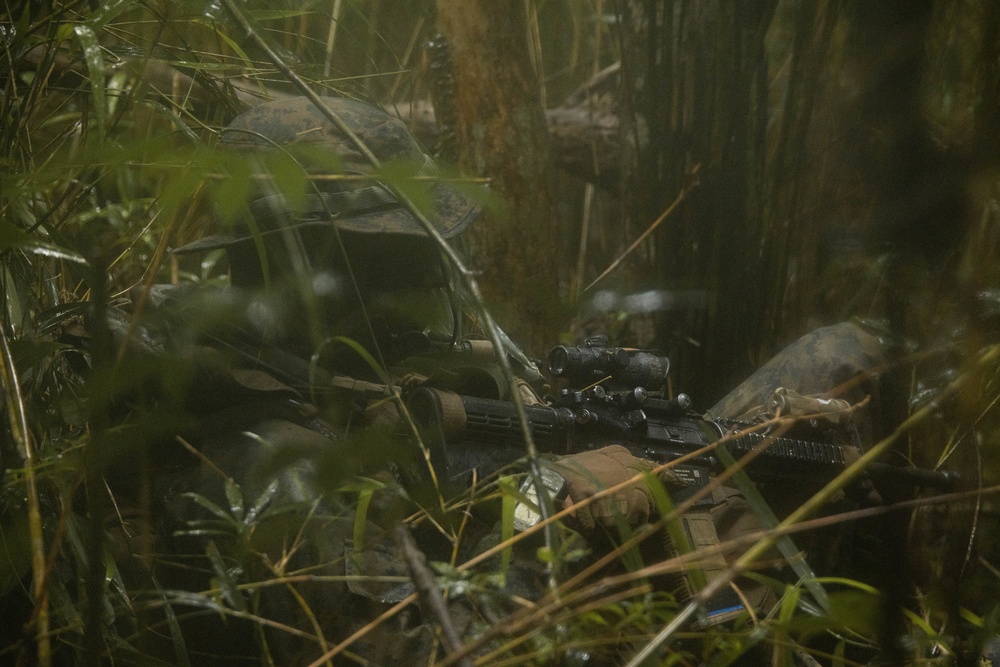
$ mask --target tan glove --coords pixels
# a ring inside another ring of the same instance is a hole
[[[621,445],[612,445],[600,449],[566,456],[549,465],[566,480],[567,496],[564,501],[565,508],[590,497],[603,490],[624,482],[640,473],[654,468],[655,464],[648,460],[636,457]],[[598,525],[610,527],[616,525],[616,517],[620,515],[632,526],[638,525],[648,520],[653,504],[652,496],[644,481],[640,479],[605,497],[578,508],[573,514],[584,529],[591,530]],[[684,487],[684,483],[670,471],[666,470],[659,474],[668,489]]]

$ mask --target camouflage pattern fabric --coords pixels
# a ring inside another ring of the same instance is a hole
[[[320,179],[307,183],[305,193],[279,193],[268,183],[248,205],[261,235],[275,234],[286,228],[335,226],[340,230],[364,234],[428,236],[423,227],[391,190],[377,181]],[[307,175],[323,176],[338,173],[358,175],[370,174],[374,168],[354,142],[307,98],[291,98],[260,105],[240,115],[222,131],[217,147],[249,158],[275,152],[276,147],[295,160]],[[400,120],[371,104],[357,100],[331,97],[322,100],[381,163],[408,162],[419,177],[436,176],[437,169]],[[480,213],[480,202],[445,182],[437,182],[429,185],[434,207],[429,217],[441,235],[450,238],[462,232]],[[201,252],[252,240],[254,235],[242,224],[234,232],[210,236],[174,250],[178,254]]]
[[[853,404],[870,395],[873,406],[878,403],[878,372],[885,362],[885,354],[879,341],[852,323],[842,323],[818,329],[805,335],[767,362],[750,377],[708,410],[708,418],[730,417],[735,418],[754,413],[759,406],[763,406],[776,389],[783,387],[805,395],[821,395],[826,398],[839,398]]]

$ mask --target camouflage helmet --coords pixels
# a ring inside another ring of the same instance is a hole
[[[247,207],[260,234],[265,235],[290,227],[335,225],[338,230],[368,235],[387,234],[408,237],[428,237],[417,219],[389,188],[374,180],[342,179],[322,179],[337,173],[361,176],[372,173],[372,166],[355,144],[308,98],[298,97],[262,104],[239,115],[220,134],[218,147],[251,156],[279,150],[291,155],[311,180],[307,192],[293,203],[282,193],[257,187]],[[353,99],[329,97],[322,100],[382,163],[406,160],[420,165],[418,176],[432,176],[438,172],[432,160],[421,149],[402,121],[373,104]],[[428,217],[445,239],[461,233],[479,214],[480,206],[474,199],[442,182],[435,182],[429,188],[435,211]],[[252,240],[248,225],[241,225],[231,234],[212,236],[174,250],[180,254],[230,246]]]

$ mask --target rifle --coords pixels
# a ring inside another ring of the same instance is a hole
[[[661,464],[687,456],[688,460],[672,470],[695,488],[707,484],[710,472],[724,468],[720,457],[711,454],[691,455],[720,440],[734,460],[752,454],[744,470],[754,482],[827,483],[859,457],[857,446],[835,442],[833,428],[824,428],[825,419],[808,419],[803,437],[801,424],[784,433],[765,431],[757,424],[726,419],[708,419],[692,410],[692,402],[684,393],[668,399],[663,390],[669,368],[668,358],[643,350],[607,347],[605,338],[590,339],[585,346],[557,346],[550,351],[548,362],[549,373],[584,389],[565,389],[542,405],[523,406],[538,451],[567,455],[612,444],[625,445],[634,455]],[[523,457],[524,436],[513,402],[460,395],[438,389],[417,388],[406,397],[409,411],[416,421],[438,477],[460,484],[474,469],[485,476]],[[874,482],[949,490],[959,483],[958,473],[946,470],[929,470],[872,462],[864,472]]]

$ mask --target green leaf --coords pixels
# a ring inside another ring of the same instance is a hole
[[[74,33],[74,25],[66,23],[60,24],[55,33],[55,42],[57,43],[62,41],[66,41],[71,39]]]
[[[935,638],[938,636],[938,632],[925,620],[920,616],[909,609],[903,608],[902,611],[912,624],[921,630],[926,637],[931,638]]]
[[[822,585],[842,585],[872,595],[878,595],[879,591],[874,587],[866,583],[852,579],[841,577],[819,577],[815,580]]]
[[[268,506],[280,489],[280,486],[277,480],[273,480],[254,502],[250,509],[247,512],[243,523],[247,526],[250,526],[267,506]]]
[[[833,629],[839,632],[847,632],[855,634],[858,640],[871,639],[878,636],[882,615],[881,607],[882,601],[879,595],[872,595],[855,590],[831,591],[828,596],[829,604],[828,613],[818,616],[800,614],[789,620],[787,625],[789,632],[794,632],[803,639],[828,632]]]
[[[247,611],[246,603],[236,583],[232,578],[230,570],[226,566],[221,553],[214,541],[209,541],[206,547],[206,553],[211,563],[215,575],[214,579],[221,591],[223,599],[233,608],[243,612]]]
[[[821,609],[827,610],[828,606],[827,594],[818,581],[816,576],[808,562],[802,557],[802,553],[787,534],[775,538],[775,546],[804,584]],[[778,525],[778,520],[772,510],[744,471],[740,470],[731,478],[742,494],[754,513],[766,529],[772,529]],[[716,448],[715,453],[728,469],[736,464],[732,455],[724,445]]]
[[[595,611],[592,611],[584,614],[578,617],[579,621],[599,626],[607,626],[608,622],[601,614]]]
[[[1,220],[0,225],[0,252],[17,249],[37,255],[86,265],[87,261],[83,256],[76,252],[29,235],[8,220]]]
[[[984,623],[984,619],[970,610],[964,607],[959,610],[959,615],[965,620],[976,627],[979,628],[983,627]]]
[[[659,514],[665,517],[671,515],[674,509],[673,501],[660,479],[649,473],[645,473],[645,482],[650,491]],[[668,534],[675,549],[681,554],[689,554],[693,549],[691,543],[679,517],[675,518],[665,524]],[[703,569],[698,567],[690,567],[685,574],[691,577],[691,582],[697,591],[703,589],[708,583]]]
[[[233,518],[227,511],[204,496],[194,492],[186,492],[179,495],[183,498],[188,498],[220,519],[228,526],[237,527],[237,525]]]
[[[370,493],[387,488],[385,483],[375,479],[364,477],[354,477],[337,487],[337,491],[341,492]]]
[[[360,569],[360,551],[364,546],[364,540],[367,523],[367,512],[373,497],[373,492],[370,488],[364,490],[359,494],[352,534],[352,539],[354,547],[352,554]]]
[[[164,606],[164,612],[169,630],[174,653],[179,667],[190,667],[190,662],[188,658],[188,652],[185,639],[175,612],[172,606],[163,591],[155,575],[156,574],[150,573],[151,579],[158,595]]]
[[[515,478],[511,476],[503,476],[497,481],[502,494],[501,523],[501,538],[503,542],[508,542],[514,536],[514,514],[517,503],[514,494],[517,490]],[[509,544],[501,551],[501,574],[506,578],[513,555],[513,546]]]
[[[24,250],[37,255],[54,259],[63,260],[85,265],[87,264],[86,259],[80,254],[70,250],[52,244],[39,241],[27,242],[22,246]]]
[[[94,113],[99,135],[103,141],[105,134],[105,80],[106,74],[102,51],[96,35],[92,27],[88,25],[78,24],[73,27],[73,31],[83,51],[84,59],[87,64],[88,73],[90,81]]]
[[[244,505],[242,493],[240,487],[230,478],[226,478],[224,485],[225,493],[231,514],[237,521],[242,522],[244,515]]]
[[[800,594],[800,588],[793,586],[786,586],[785,593],[782,598],[778,618],[779,622],[783,625],[787,625],[793,617],[798,606]]]

